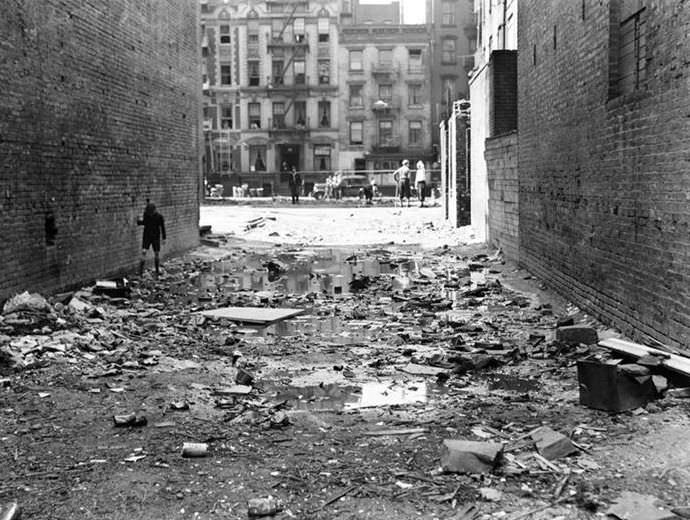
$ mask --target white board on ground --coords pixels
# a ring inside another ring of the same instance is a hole
[[[220,318],[232,321],[246,323],[252,323],[266,325],[290,318],[304,313],[305,309],[275,308],[253,307],[225,307],[216,309],[204,311],[198,313],[211,318]]]

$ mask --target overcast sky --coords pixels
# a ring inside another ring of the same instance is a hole
[[[404,18],[403,23],[425,23],[425,0],[400,0],[403,6]],[[361,0],[361,4],[373,4],[390,3],[392,0]]]

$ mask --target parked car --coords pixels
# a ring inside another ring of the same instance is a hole
[[[365,190],[370,188],[371,185],[369,180],[366,176],[360,175],[353,175],[349,176],[343,176],[339,187],[334,189],[340,189],[340,197],[357,197],[364,198]],[[325,197],[327,184],[325,183],[315,183],[311,195],[315,199],[319,200]],[[334,192],[334,197],[336,196]]]

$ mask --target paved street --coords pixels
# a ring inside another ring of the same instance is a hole
[[[554,341],[555,323],[566,317],[597,328],[601,338],[613,335],[493,252],[472,244],[470,234],[428,225],[438,219],[440,208],[264,208],[203,206],[201,224],[213,226],[205,245],[180,258],[166,260],[161,277],[134,278],[128,299],[96,295],[91,287],[51,299],[49,306],[6,314],[0,323],[10,348],[3,350],[0,422],[0,501],[17,500],[29,518],[87,518],[246,519],[250,499],[263,498],[278,519],[592,519],[596,507],[607,508],[626,489],[653,495],[678,506],[688,502],[690,485],[687,400],[667,398],[616,416],[579,405],[575,359],[595,351]],[[444,438],[499,444],[504,455],[467,474],[442,470]],[[203,317],[198,311],[227,306],[286,307],[305,311],[301,316],[263,327]],[[544,425],[573,439],[568,455],[547,460],[536,449],[529,433]],[[189,442],[206,444],[207,453],[201,458],[183,458],[181,448]],[[113,417],[134,414],[128,426],[117,426]]]

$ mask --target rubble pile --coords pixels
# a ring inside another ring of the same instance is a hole
[[[271,246],[249,248],[227,237],[210,236],[207,247],[225,247],[223,256],[212,257],[195,254],[166,263],[164,276],[101,281],[75,292],[49,297],[25,293],[6,301],[0,321],[0,391],[5,399],[3,440],[10,487],[0,488],[0,503],[16,501],[35,513],[45,512],[46,505],[32,494],[37,488],[50,495],[52,487],[36,477],[56,471],[75,475],[71,487],[94,485],[125,465],[167,482],[156,501],[168,501],[231,517],[359,518],[356,511],[367,510],[370,518],[410,518],[420,511],[438,518],[591,518],[604,512],[625,519],[626,504],[642,502],[670,518],[688,504],[689,493],[678,488],[690,478],[682,469],[660,473],[647,495],[635,495],[623,472],[633,432],[641,438],[686,406],[686,380],[666,372],[661,354],[630,360],[599,344],[604,329],[578,310],[511,287],[527,280],[527,275],[504,264],[500,254],[473,253],[446,247],[429,252],[399,247],[348,250]],[[35,443],[48,440],[57,456],[42,456]],[[237,319],[237,307],[258,316]],[[67,418],[51,408],[79,410]],[[270,320],[284,310],[291,318]]]

